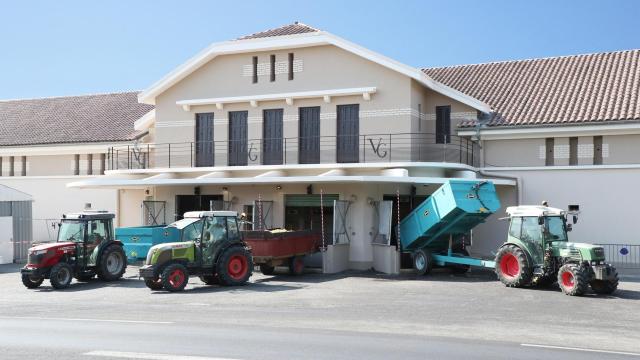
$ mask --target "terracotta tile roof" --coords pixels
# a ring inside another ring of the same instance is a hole
[[[434,79],[490,105],[497,112],[487,124],[493,126],[562,125],[589,124],[616,121],[640,121],[640,49],[632,50],[592,54],[469,65],[422,69],[425,73]]]
[[[18,100],[10,100],[0,101],[0,146],[12,146],[40,144],[73,143],[120,141],[134,140],[140,133],[134,130],[133,125],[136,120],[155,107],[137,102],[137,92],[123,92],[106,94]]]
[[[272,37],[291,35],[307,33],[314,32],[319,32],[320,30],[304,24],[297,22],[293,22],[295,23],[276,28],[263,31],[241,37],[235,40],[241,40]]]

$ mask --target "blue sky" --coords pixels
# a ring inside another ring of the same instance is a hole
[[[243,1],[162,1],[73,1],[61,0],[53,1],[5,0],[0,9],[0,99],[29,98],[143,89],[211,43],[290,23],[297,20],[330,32],[412,66],[426,67],[541,57],[640,48],[640,1],[631,0],[609,1],[490,0],[480,1],[383,1],[379,0],[359,1]]]

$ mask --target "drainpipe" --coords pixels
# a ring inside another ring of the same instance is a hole
[[[516,182],[516,205],[519,206],[522,202],[522,193],[521,188],[523,185],[523,181],[521,176],[517,175],[507,175],[500,173],[491,172],[483,170],[485,156],[484,151],[485,151],[481,137],[481,128],[490,120],[492,116],[495,116],[495,113],[488,114],[486,113],[481,113],[478,120],[476,127],[475,125],[476,134],[475,136],[479,144],[481,150],[480,155],[481,156],[480,163],[480,167],[478,170],[479,174],[484,177],[492,177],[504,179],[513,180]]]

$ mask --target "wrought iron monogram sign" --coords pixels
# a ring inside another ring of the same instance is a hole
[[[383,142],[383,138],[381,137],[377,140],[377,144],[374,144],[374,140],[370,138],[369,141],[372,149],[375,154],[380,158],[385,158],[389,152],[386,150],[387,144]]]

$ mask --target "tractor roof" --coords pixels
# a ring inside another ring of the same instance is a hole
[[[559,216],[563,215],[567,212],[561,209],[544,206],[529,205],[525,206],[515,206],[507,207],[506,211],[509,215],[513,217],[532,216],[538,217],[539,216]]]
[[[91,220],[98,219],[96,220],[103,219],[114,219],[115,215],[106,211],[98,210],[100,211],[90,210],[86,210],[84,211],[75,213],[63,214],[63,219],[72,219]]]
[[[184,214],[184,218],[198,218],[207,217],[220,216],[233,217],[237,217],[237,212],[235,211],[193,211],[191,212],[187,212]]]

